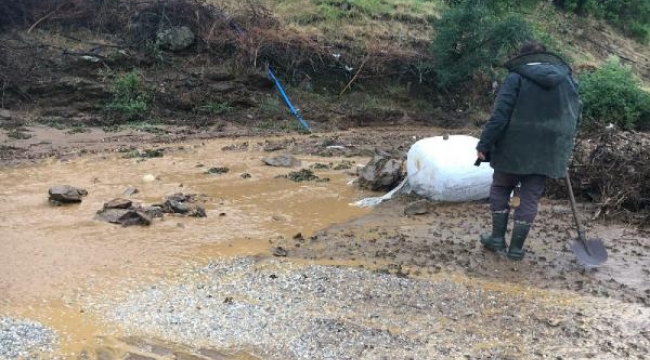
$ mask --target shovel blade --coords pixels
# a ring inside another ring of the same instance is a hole
[[[601,239],[595,238],[597,239],[591,239],[585,240],[575,239],[570,242],[571,249],[578,260],[581,264],[589,266],[597,266],[603,263],[607,260],[608,256],[606,249]]]

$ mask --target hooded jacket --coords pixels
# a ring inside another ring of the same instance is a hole
[[[572,148],[581,110],[577,84],[573,78],[570,67],[556,55],[549,53],[535,53],[519,56],[506,63],[509,73],[505,79],[498,94],[490,119],[483,130],[476,150],[490,154],[490,165],[496,170],[508,173],[524,175],[535,174],[558,178],[564,178]]]

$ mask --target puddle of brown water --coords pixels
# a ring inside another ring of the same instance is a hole
[[[166,153],[164,157],[141,161],[121,158],[118,154],[88,157],[66,162],[51,160],[38,166],[3,169],[0,175],[0,282],[0,315],[12,313],[41,320],[68,335],[72,340],[63,339],[63,349],[74,351],[72,344],[84,343],[96,334],[95,325],[81,326],[79,322],[86,317],[74,307],[50,302],[80,292],[110,293],[121,280],[137,281],[171,272],[191,259],[198,260],[207,256],[228,256],[267,253],[272,245],[268,241],[281,236],[290,237],[300,232],[306,237],[320,228],[364,214],[367,210],[349,206],[349,202],[371,195],[346,184],[351,178],[342,171],[314,171],[318,176],[331,178],[327,183],[296,183],[275,177],[297,169],[275,168],[264,165],[259,159],[276,154],[254,151],[241,152],[221,151],[222,147],[234,142],[224,140],[200,144],[185,145],[182,150]],[[93,220],[94,214],[108,200],[124,196],[123,192],[129,184],[141,190],[131,200],[152,204],[175,192],[206,194],[210,199],[205,205],[209,217],[200,219],[168,216],[149,227],[122,227]],[[47,203],[47,191],[51,186],[64,184],[85,188],[90,194],[78,205],[54,207]],[[301,157],[303,169],[316,162],[339,162],[344,159]],[[227,175],[204,175],[206,169],[219,166],[231,168]],[[146,183],[142,177],[150,173],[160,180]],[[239,176],[245,172],[253,176],[244,180]]]

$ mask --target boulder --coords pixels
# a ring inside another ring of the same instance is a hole
[[[82,201],[82,197],[87,196],[88,192],[84,189],[77,188],[67,185],[61,186],[54,186],[49,189],[49,200],[54,203],[60,204],[75,203],[79,203]]]
[[[359,183],[360,187],[369,189],[374,191],[385,190],[390,190],[399,184],[402,180],[404,176],[402,169],[403,161],[390,158],[384,154],[378,154],[363,168],[360,170],[359,177]]]
[[[161,31],[157,33],[157,43],[164,48],[173,51],[180,51],[185,49],[194,44],[195,40],[195,35],[189,27],[185,26],[178,27],[172,27]]]

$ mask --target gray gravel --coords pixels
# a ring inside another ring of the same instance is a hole
[[[542,358],[548,356],[586,357],[606,351],[616,355],[619,342],[634,343],[635,349],[648,349],[648,340],[622,331],[620,337],[597,338],[606,328],[593,327],[606,322],[593,318],[604,308],[589,311],[569,305],[575,298],[569,294],[539,295],[534,290],[506,291],[491,291],[465,280],[441,279],[412,279],[360,269],[297,264],[286,261],[267,260],[259,262],[251,258],[242,258],[229,262],[214,262],[205,267],[190,271],[176,283],[161,283],[131,292],[122,303],[94,305],[109,320],[114,320],[134,334],[157,337],[194,346],[209,346],[224,349],[242,349],[266,359],[409,359],[473,357],[502,358]],[[607,323],[617,323],[616,315],[612,313]]]
[[[10,318],[11,317],[0,317],[0,360],[27,359],[39,359],[43,358],[44,354],[50,352],[56,347],[57,341],[57,337],[53,331],[39,323],[27,320]]]

